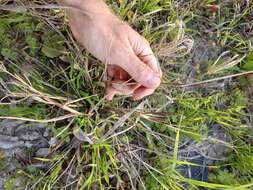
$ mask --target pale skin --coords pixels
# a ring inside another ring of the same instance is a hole
[[[152,94],[159,86],[161,82],[162,73],[160,69],[159,64],[149,45],[148,41],[139,34],[128,25],[115,16],[103,0],[59,0],[61,5],[73,8],[66,8],[66,12],[69,19],[70,27],[75,38],[89,52],[106,65],[107,69],[106,90],[106,100],[112,100],[115,95],[123,95],[130,96],[135,100],[139,100]]]

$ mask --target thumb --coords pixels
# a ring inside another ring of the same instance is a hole
[[[131,41],[130,42],[132,46],[133,50],[140,60],[144,62],[146,64],[154,71],[158,73],[161,78],[162,76],[162,72],[159,64],[158,61],[155,56],[151,48],[149,43],[144,37],[140,36],[138,36],[140,37]]]
[[[120,67],[124,69],[133,79],[141,85],[148,88],[156,88],[160,86],[161,80],[159,74],[160,73],[155,72],[150,66],[146,64],[142,61],[133,53],[124,58],[126,59],[122,62],[121,61]]]

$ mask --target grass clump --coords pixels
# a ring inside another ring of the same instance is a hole
[[[250,21],[252,5],[213,1],[186,1],[154,0],[144,1],[108,1],[109,4],[122,19],[126,20],[149,40],[161,63],[164,73],[164,80],[159,90],[152,96],[141,102],[132,102],[124,97],[118,97],[112,102],[104,101],[102,76],[104,68],[88,53],[79,49],[68,29],[62,11],[55,9],[29,9],[25,12],[17,13],[18,6],[23,3],[27,5],[36,4],[35,1],[21,1],[10,11],[1,11],[0,20],[0,83],[1,87],[0,118],[45,123],[51,130],[52,141],[49,155],[45,157],[31,157],[31,163],[20,167],[14,176],[5,183],[7,189],[13,189],[15,181],[21,176],[24,184],[19,185],[31,189],[148,189],[152,190],[166,189],[249,189],[253,187],[252,174],[253,157],[252,148],[252,109],[250,75],[243,72],[252,72],[249,34],[251,27]],[[210,159],[210,155],[206,147],[210,145],[222,145],[225,151],[218,163],[209,166],[209,182],[188,179],[177,169],[181,166],[195,165],[182,156],[186,142],[193,142],[206,159]],[[218,126],[228,138],[209,134],[214,126]],[[32,163],[39,163],[45,165],[42,169]],[[239,72],[240,77],[231,77]],[[7,6],[8,2],[4,1],[2,6]],[[48,4],[52,2],[40,2]]]

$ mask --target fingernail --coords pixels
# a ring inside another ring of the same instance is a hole
[[[147,77],[147,82],[148,86],[146,87],[151,88],[156,88],[160,86],[161,80],[158,74],[157,74],[153,72]]]

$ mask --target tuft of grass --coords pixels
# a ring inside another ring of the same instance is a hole
[[[51,130],[54,141],[50,148],[49,156],[42,158],[32,158],[34,162],[47,165],[46,169],[40,169],[33,165],[26,165],[20,168],[13,177],[5,183],[6,189],[12,189],[15,182],[21,175],[24,183],[19,188],[40,189],[146,189],[154,190],[163,189],[219,189],[252,189],[252,109],[252,101],[247,90],[253,87],[249,85],[250,74],[241,72],[252,72],[251,33],[252,5],[243,2],[204,0],[189,1],[151,0],[130,1],[126,0],[108,1],[108,3],[116,13],[149,40],[161,64],[164,74],[163,83],[156,93],[142,102],[133,102],[123,97],[118,97],[112,102],[105,102],[103,92],[104,86],[101,80],[104,69],[95,58],[80,49],[71,36],[63,11],[50,5],[45,9],[36,9],[37,1],[29,1],[23,0],[7,11],[0,10],[0,119],[4,118],[46,123]],[[205,142],[220,144],[229,149],[226,159],[215,166],[210,167],[209,183],[184,178],[177,170],[178,166],[194,164],[180,158],[179,154],[186,140],[193,140],[198,143]],[[231,141],[227,142],[208,135],[212,125],[218,125],[231,136]],[[0,4],[6,8],[12,2],[7,0]],[[221,50],[205,59],[206,54],[212,54],[215,48]],[[39,5],[46,5],[54,1],[41,1]],[[205,48],[197,48],[202,40]]]

